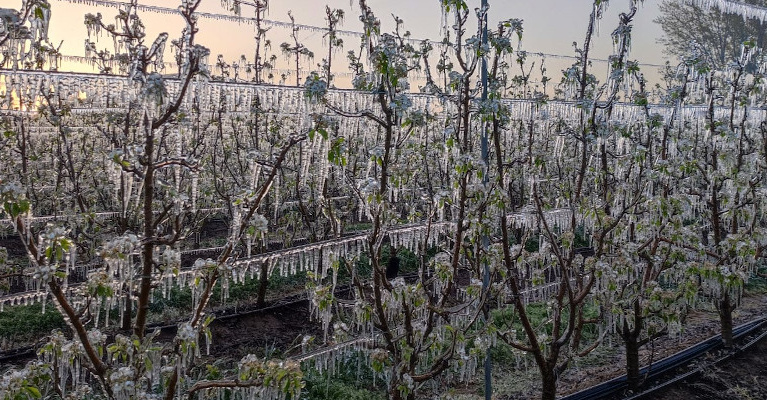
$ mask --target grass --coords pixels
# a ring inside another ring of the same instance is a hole
[[[501,371],[527,374],[530,370],[533,374],[533,381],[537,382],[537,369],[531,355],[519,351],[500,340],[490,351],[491,360]],[[521,343],[527,343],[527,339],[516,312],[512,307],[492,311],[493,320],[499,329],[507,331],[512,329],[517,332],[516,339]],[[548,335],[551,335],[552,326],[549,322],[549,314],[545,303],[530,303],[527,308],[528,317],[534,327],[538,328],[542,327]],[[589,344],[598,338],[597,326],[588,324],[584,326],[582,343]],[[586,306],[584,316],[587,320],[596,317],[598,310],[595,306]],[[587,365],[600,360],[587,357],[577,360],[580,365]],[[512,384],[508,389],[512,393],[519,393],[525,389]],[[566,322],[568,313],[564,312],[562,317]]]
[[[493,311],[493,320],[498,327],[503,330],[516,330],[517,334],[517,340],[524,342],[526,339],[522,326],[518,318],[516,311],[513,306]],[[552,325],[545,322],[549,319],[549,313],[547,310],[547,305],[543,303],[530,303],[526,308],[527,314],[533,327],[538,327],[545,324],[545,332],[551,336]],[[583,339],[587,342],[596,338],[598,334],[594,324],[586,324],[583,328]],[[584,307],[584,319],[594,319],[599,315],[599,311],[597,307],[588,303]],[[566,322],[568,318],[567,308],[563,309],[561,319]]]
[[[193,303],[190,289],[173,287],[167,298],[157,297],[150,305],[150,318],[154,321],[171,322],[191,312]],[[257,277],[238,284],[230,284],[228,298],[223,301],[222,296],[222,291],[220,283],[214,288],[209,305],[214,308],[221,307],[229,307],[246,304],[255,304],[260,283]],[[267,289],[267,302],[270,294],[278,293],[282,295],[303,290],[306,283],[306,274],[300,274],[284,277],[275,272],[269,279]]]
[[[48,304],[45,314],[42,311],[42,304],[34,304],[26,306],[16,306],[1,313],[0,314],[0,347],[5,348],[11,345],[16,348],[19,343],[30,343],[35,341],[44,335],[56,329],[65,329],[66,325],[62,316],[51,304]]]
[[[360,354],[356,353],[336,365],[336,372],[331,375],[326,372],[320,373],[316,370],[304,366],[304,377],[306,385],[301,397],[302,400],[332,400],[337,399],[360,400],[386,400],[386,393],[385,382],[381,379],[374,379],[373,371],[364,358]]]
[[[767,293],[767,267],[761,267],[757,270],[757,274],[749,279],[745,286],[745,290],[747,294],[763,294]]]

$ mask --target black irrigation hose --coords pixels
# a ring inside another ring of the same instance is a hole
[[[34,356],[37,348],[36,344],[35,345],[27,346],[10,350],[11,351],[0,352],[0,364],[4,364],[11,363],[18,360],[25,360],[30,358]]]
[[[762,340],[767,336],[767,330],[766,330],[739,347],[734,351],[729,352],[725,354],[711,363],[707,363],[683,374],[677,375],[677,376],[625,399],[626,400],[635,400],[644,398],[648,398],[656,392],[682,380],[697,374],[701,372],[704,368],[706,366],[719,364],[741,353]],[[744,332],[735,335],[734,339],[739,339],[748,335],[759,328],[765,323],[765,319],[762,318],[757,326],[755,326]]]
[[[721,334],[719,334],[646,367],[640,368],[640,375],[646,375],[646,382],[657,379],[663,375],[688,363],[706,353],[722,346]],[[563,397],[559,400],[582,400],[601,399],[617,395],[626,388],[627,376],[623,375],[618,377],[567,396]],[[763,326],[767,322],[767,318],[763,317],[758,319],[745,323],[733,329],[733,336],[736,340],[742,338]],[[698,370],[698,369],[673,378],[668,382],[663,382],[629,398],[636,399],[646,396],[669,384],[685,378]],[[759,340],[752,340],[745,346],[750,346]],[[759,338],[765,337],[763,333]]]

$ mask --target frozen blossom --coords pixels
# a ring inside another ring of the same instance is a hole
[[[328,89],[328,84],[316,73],[311,73],[306,79],[304,86],[304,91],[305,95],[310,101],[315,102],[319,101],[324,98],[327,93]]]
[[[0,195],[4,201],[20,199],[24,198],[26,193],[24,189],[19,182],[9,182],[7,183],[0,183]]]
[[[209,258],[207,259],[197,259],[194,264],[193,268],[198,271],[209,271],[218,268],[218,262]]]
[[[376,179],[372,178],[368,178],[361,181],[358,185],[361,193],[367,195],[375,194],[380,188],[380,184]]]
[[[408,110],[412,106],[412,102],[408,95],[400,93],[396,95],[394,101],[390,105],[390,107],[398,112],[402,113]]]
[[[262,235],[268,231],[268,221],[266,217],[260,214],[256,214],[252,217],[251,222],[252,226],[254,227],[256,232]]]
[[[130,233],[124,234],[126,235],[116,237],[103,245],[102,249],[100,253],[101,257],[107,259],[124,259],[130,256],[133,252],[137,250],[140,244],[140,241],[137,235]]]
[[[168,246],[163,249],[155,249],[155,253],[154,260],[157,265],[164,270],[178,270],[181,266],[181,252]]]
[[[162,76],[158,73],[151,73],[146,77],[146,81],[141,90],[142,98],[146,99],[151,104],[157,106],[161,106],[163,105],[168,94]]]
[[[112,385],[112,390],[117,398],[124,399],[129,399],[133,397],[134,392],[136,389],[134,380],[135,370],[131,367],[121,367],[110,374],[110,381]]]

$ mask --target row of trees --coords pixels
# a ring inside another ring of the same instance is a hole
[[[365,0],[358,1],[365,34],[358,49],[348,54],[356,91],[330,91],[332,56],[339,43],[333,33],[344,14],[328,9],[329,52],[321,72],[308,75],[302,91],[206,82],[208,49],[196,43],[198,1],[184,2],[179,10],[186,26],[171,46],[179,67],[176,80],[161,75],[167,33],[148,43],[134,0],[108,25],[99,14],[85,16],[90,33],[112,36],[127,64],[126,78],[62,77],[6,72],[5,90],[0,191],[4,212],[20,239],[26,258],[6,260],[4,279],[20,279],[46,291],[71,328],[72,336],[53,334],[36,362],[2,376],[1,397],[203,398],[225,390],[247,397],[298,397],[302,386],[300,366],[246,355],[224,379],[206,379],[200,357],[211,321],[206,312],[213,290],[245,275],[237,259],[267,250],[263,239],[277,235],[304,236],[322,249],[312,255],[309,292],[328,341],[351,337],[369,355],[373,369],[385,378],[391,399],[413,399],[432,382],[466,379],[497,340],[531,356],[541,375],[542,399],[555,399],[557,378],[576,359],[598,347],[607,334],[624,341],[630,386],[639,386],[639,349],[657,336],[677,333],[689,308],[708,303],[719,311],[725,345],[732,345],[732,313],[766,245],[762,214],[767,145],[761,108],[761,75],[749,67],[762,59],[756,43],[745,42],[742,55],[725,69],[717,69],[704,54],[694,54],[667,75],[667,87],[653,95],[663,98],[663,108],[649,104],[650,92],[636,62],[627,59],[637,2],[631,0],[611,36],[616,46],[605,83],[589,72],[595,27],[603,17],[607,1],[594,1],[584,42],[577,49],[580,60],[565,71],[559,87],[563,102],[552,102],[536,91],[526,103],[504,99],[527,79],[513,75],[512,68],[528,69],[516,50],[523,34],[521,20],[504,20],[488,32],[486,46],[480,40],[488,9],[471,10],[462,0],[442,0],[446,36],[437,55],[433,43],[413,41],[398,18],[393,33],[381,33],[381,23]],[[158,343],[147,325],[151,297],[170,281],[193,292],[194,305],[172,343]],[[230,232],[217,257],[182,266],[180,254],[212,208],[226,217]],[[414,250],[420,258],[416,277],[392,279],[382,256],[386,242]],[[347,221],[364,222],[367,234],[359,253],[370,259],[371,276],[364,275],[354,255],[323,244],[343,239]],[[352,310],[340,305],[334,294],[340,269],[345,269],[354,287]],[[98,330],[113,307],[120,308],[123,332],[112,338]],[[413,95],[408,80],[418,71],[427,75],[426,95]],[[93,264],[86,284],[70,289],[71,276],[85,263]],[[489,64],[488,85],[482,89],[476,81],[483,57]],[[256,67],[263,64],[264,29],[258,28]],[[305,52],[297,41],[281,46],[298,60]],[[267,263],[257,266],[263,289],[274,267]],[[545,306],[547,318],[539,322],[531,312],[531,303]],[[51,224],[37,224],[32,216],[59,215]],[[481,131],[488,134],[487,163],[482,156]],[[263,18],[267,3],[255,2],[257,17]],[[485,264],[491,273],[488,285],[480,285]],[[88,40],[89,49],[105,57],[107,53]],[[467,33],[476,17],[478,31]]]

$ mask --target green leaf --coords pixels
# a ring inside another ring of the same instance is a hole
[[[113,290],[111,287],[105,286],[99,286],[96,290],[96,295],[100,297],[111,297],[113,294]]]
[[[25,386],[25,391],[33,398],[38,399],[42,397],[40,392],[36,387],[30,386]]]

